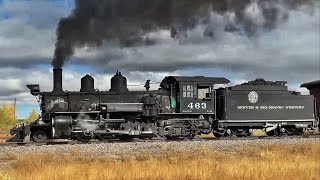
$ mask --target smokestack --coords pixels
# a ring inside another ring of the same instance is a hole
[[[62,69],[53,69],[53,90],[54,92],[63,91],[62,86]]]

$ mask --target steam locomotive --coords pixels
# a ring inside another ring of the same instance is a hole
[[[81,78],[81,90],[76,92],[62,91],[62,69],[53,69],[53,92],[41,92],[38,84],[27,85],[33,96],[37,97],[40,106],[41,114],[38,119],[29,125],[20,125],[10,130],[14,136],[10,141],[23,141],[28,134],[33,142],[44,142],[51,139],[68,139],[81,141],[113,139],[127,140],[134,138],[145,138],[164,137],[169,139],[182,138],[193,138],[198,135],[213,133],[215,137],[230,136],[250,136],[254,129],[264,129],[269,136],[288,134],[300,134],[304,131],[316,129],[319,123],[316,111],[315,98],[311,95],[302,95],[297,92],[288,91],[285,81],[268,82],[261,79],[234,86],[217,88],[216,85],[225,85],[229,83],[228,79],[221,77],[211,77],[197,76],[193,77],[179,76],[168,76],[163,79],[158,90],[150,90],[150,79],[146,82],[144,91],[129,91],[127,87],[127,79],[119,71],[111,79],[111,89],[107,91],[100,91],[94,88],[94,79],[88,75]]]

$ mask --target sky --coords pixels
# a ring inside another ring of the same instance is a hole
[[[171,37],[170,29],[162,26],[144,34],[155,43],[150,46],[121,47],[117,41],[103,41],[102,45],[93,47],[88,45],[77,47],[74,54],[64,67],[63,90],[76,91],[80,89],[80,78],[86,74],[92,75],[95,79],[95,87],[101,90],[109,90],[110,79],[118,68],[128,79],[128,84],[143,84],[147,78],[159,83],[166,76],[172,75],[225,77],[231,80],[230,85],[241,83],[258,78],[263,78],[267,80],[283,80],[288,81],[289,89],[300,91],[307,95],[307,90],[298,88],[302,83],[320,79],[320,35],[319,1],[311,5],[302,5],[297,8],[289,9],[281,5],[276,5],[280,13],[275,27],[269,29],[259,28],[254,35],[247,36],[241,29],[241,24],[237,24],[240,30],[236,33],[225,32],[224,29],[227,23],[233,23],[234,15],[233,11],[222,14],[217,12],[211,12],[204,23],[196,22],[194,26],[186,31],[187,38],[175,39]],[[39,110],[37,100],[29,93],[26,84],[40,84],[41,91],[52,91],[52,70],[51,62],[54,55],[55,45],[57,36],[56,31],[59,20],[64,17],[68,17],[76,6],[74,0],[0,0],[0,104],[12,102],[17,97],[17,118],[25,118],[32,109]],[[259,27],[267,20],[261,15],[262,9],[257,5],[257,1],[252,0],[244,9],[245,16],[250,22]],[[209,37],[202,34],[209,31],[214,35]],[[144,88],[131,86],[135,89]],[[287,17],[280,19],[280,15]]]

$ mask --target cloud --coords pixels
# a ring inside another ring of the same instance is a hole
[[[63,8],[57,3],[50,1],[4,1],[0,6],[0,67],[21,67],[28,68],[37,64],[49,64],[53,56],[54,46],[56,37],[55,33],[56,25],[59,20],[62,16],[67,16],[70,12],[70,8]]]
[[[121,48],[116,46],[116,42],[107,42],[104,47],[96,48],[87,47],[77,50],[75,57],[78,62],[92,66],[103,71],[116,68],[123,69],[130,71],[161,72],[167,72],[181,70],[188,68],[215,67],[226,69],[239,74],[243,75],[248,79],[253,79],[257,77],[263,77],[267,79],[277,80],[281,79],[284,80],[293,79],[297,82],[302,82],[311,80],[316,78],[314,74],[319,74],[319,50],[320,46],[319,33],[319,9],[317,4],[315,7],[304,7],[288,12],[288,18],[285,22],[278,24],[276,28],[271,30],[260,29],[254,36],[244,36],[241,31],[237,33],[224,32],[224,28],[229,18],[230,14],[223,15],[212,13],[208,24],[199,24],[194,28],[187,32],[188,38],[181,39],[177,40],[170,37],[170,30],[161,30],[153,32],[147,35],[156,42],[154,46],[142,46],[127,48]],[[208,28],[213,31],[214,37],[209,37],[203,36],[203,32]],[[263,20],[257,20],[258,23]]]
[[[33,66],[40,63],[47,64],[50,62],[50,56],[52,56],[52,52],[54,49],[54,31],[46,29],[37,29],[31,25],[25,24],[18,19],[7,20],[10,22],[0,21],[0,66],[28,67]]]
[[[5,16],[5,19],[9,20],[12,19],[20,19],[34,27],[41,29],[48,29],[56,26],[56,24],[62,16],[63,17],[68,16],[73,7],[71,2],[74,0],[55,1],[51,1],[23,0],[15,1],[5,0],[0,6],[0,16]]]
[[[319,69],[319,7],[319,3],[313,6],[300,6],[291,10],[279,5],[275,8],[280,12],[273,19],[279,21],[273,29],[260,28],[254,36],[246,36],[240,26],[234,28],[235,32],[224,31],[229,24],[236,24],[236,15],[231,10],[224,14],[218,13],[211,13],[210,18],[204,22],[200,19],[198,24],[186,32],[187,38],[171,39],[171,29],[161,29],[149,33],[144,36],[152,41],[153,46],[141,46],[126,48],[112,41],[105,42],[103,47],[95,48],[86,47],[81,49],[77,49],[75,57],[71,59],[70,64],[80,64],[89,66],[101,73],[110,73],[118,69],[139,72],[173,72],[196,68],[219,68],[246,79],[253,79],[257,77],[263,77],[267,79],[278,80],[295,79],[298,83],[316,79]],[[47,1],[39,2],[33,1],[24,2],[16,1],[5,1],[0,7],[0,13],[11,12],[10,18],[0,21],[0,67],[17,67],[26,69],[39,64],[49,64],[53,56],[54,50],[56,23],[61,16],[67,16],[70,12],[70,8],[51,8],[57,4]],[[262,14],[266,12],[253,0],[250,5],[246,7],[244,15],[251,23],[259,25],[269,23]],[[43,18],[25,18],[28,11],[32,11],[32,17],[36,14]],[[37,24],[44,24],[42,27]],[[202,35],[207,32],[207,36]]]
[[[75,48],[86,46],[96,47],[101,45],[103,41],[118,41],[121,47],[129,47],[151,45],[156,44],[153,40],[147,37],[142,37],[150,32],[160,29],[170,29],[170,34],[172,38],[178,39],[188,37],[186,32],[195,27],[198,23],[208,25],[211,13],[228,14],[232,15],[223,26],[224,31],[231,32],[236,32],[241,30],[245,35],[250,36],[254,35],[260,30],[269,30],[273,29],[280,23],[284,21],[288,18],[288,11],[298,8],[304,5],[312,5],[310,0],[301,1],[299,0],[277,0],[273,1],[257,0],[246,0],[234,2],[227,0],[203,0],[199,1],[189,0],[152,0],[148,1],[142,0],[93,0],[89,1],[85,0],[75,0],[75,8],[70,16],[60,19],[57,29],[57,40],[54,58],[51,64],[56,68],[61,68],[74,54]],[[202,35],[211,38],[215,37],[215,27],[210,25],[203,29]]]

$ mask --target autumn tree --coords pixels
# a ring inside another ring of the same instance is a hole
[[[6,125],[6,120],[5,115],[2,109],[0,107],[0,132],[1,132],[5,131],[6,127],[6,126],[5,123]]]
[[[0,108],[0,131],[5,131],[12,127],[16,125],[17,121],[16,117],[15,116],[15,107],[12,105],[3,104]]]
[[[30,113],[28,117],[25,119],[25,123],[28,124],[32,123],[33,122],[37,119],[38,119],[39,115],[35,109],[33,109]]]

